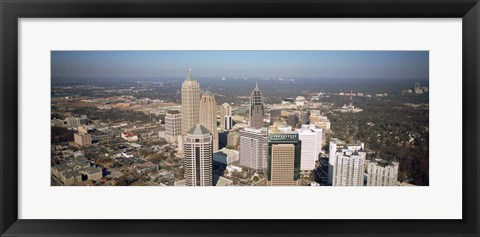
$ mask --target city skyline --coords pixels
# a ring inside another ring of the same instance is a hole
[[[143,78],[177,77],[184,74],[188,68],[194,69],[198,78],[217,77],[281,77],[304,78],[337,78],[360,79],[380,79],[389,80],[405,78],[412,79],[423,79],[428,78],[429,68],[429,51],[368,51],[282,50],[192,50],[188,51],[174,50],[165,50],[161,51],[51,51],[51,58],[52,62],[51,71],[52,78],[124,78],[128,77]]]

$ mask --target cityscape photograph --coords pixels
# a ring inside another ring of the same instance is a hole
[[[51,51],[51,186],[312,186],[318,188],[325,186],[429,186],[429,51],[291,50],[147,50],[83,51]]]

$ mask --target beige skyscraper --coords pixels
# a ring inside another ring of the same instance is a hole
[[[212,133],[213,139],[213,151],[217,151],[219,146],[218,135],[217,125],[216,112],[216,103],[214,95],[211,92],[207,91],[206,92],[202,94],[202,96],[200,100],[200,124],[207,128]]]
[[[182,122],[181,126],[181,130],[183,134],[199,123],[200,95],[200,85],[193,75],[191,68],[186,77],[184,82],[182,83],[181,94],[182,112],[182,116],[181,120]]]
[[[258,129],[263,127],[264,123],[263,124],[264,108],[264,99],[262,93],[259,88],[257,83],[255,88],[252,93],[250,97],[250,109],[249,113],[250,117],[249,125],[251,128],[255,128]]]
[[[212,136],[209,130],[200,124],[198,124],[187,131],[185,137],[184,150],[185,154],[184,163],[185,185],[190,186],[212,186],[212,159],[213,154],[212,149]]]
[[[271,154],[270,175],[270,179],[268,182],[268,186],[291,186],[295,185],[294,174],[295,147],[293,144],[275,144],[271,146]]]

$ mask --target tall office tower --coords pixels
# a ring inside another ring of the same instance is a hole
[[[377,159],[366,160],[367,172],[367,186],[397,186],[398,175],[399,163],[400,162],[387,160]]]
[[[270,186],[295,186],[294,171],[295,147],[293,144],[273,144],[270,149],[271,149],[270,153],[271,159],[269,171],[269,178],[267,184]]]
[[[318,159],[321,151],[322,141],[322,129],[317,129],[313,123],[309,125],[302,125],[301,129],[298,129],[295,131],[299,132],[299,138],[302,143],[301,156],[300,171],[311,171],[315,169],[315,163]]]
[[[258,129],[246,128],[246,129],[239,131],[240,141],[239,143],[240,147],[240,154],[239,152],[240,160],[240,165],[253,169],[258,170],[264,170],[266,169],[268,149],[268,144],[267,129],[265,128]]]
[[[232,128],[233,124],[232,119],[232,111],[231,106],[227,103],[223,103],[220,109],[220,126],[223,128],[228,130]]]
[[[170,143],[177,143],[178,141],[178,137],[181,133],[181,113],[177,110],[168,110],[165,116],[165,139]]]
[[[190,186],[212,186],[212,159],[213,154],[212,147],[212,142],[213,138],[211,133],[208,129],[198,123],[197,125],[188,130],[185,136],[184,147],[185,158],[184,159],[185,181],[185,185]]]
[[[250,109],[249,113],[250,117],[249,125],[251,128],[255,128],[258,129],[263,127],[264,123],[263,124],[264,108],[264,99],[262,93],[259,88],[257,83],[255,88],[252,93],[250,97]]]
[[[339,148],[335,151],[329,151],[334,154],[332,184],[334,186],[363,186],[364,176],[364,172],[366,153],[363,148],[363,143],[359,145],[346,145],[341,149]]]
[[[300,178],[300,166],[301,146],[301,142],[299,139],[299,134],[295,132],[285,132],[276,130],[270,133],[268,137],[268,142],[269,146],[268,150],[267,167],[267,185],[275,186],[280,185],[288,186],[295,185],[296,181]]]
[[[181,122],[182,120],[181,129],[182,133],[186,133],[188,131],[197,124],[199,123],[200,93],[200,84],[196,80],[192,73],[192,70],[190,69],[186,77],[184,82],[182,83],[181,94],[182,111],[182,115]]]
[[[207,128],[212,133],[213,139],[213,150],[214,152],[218,150],[219,144],[219,137],[217,128],[216,111],[216,102],[214,96],[210,91],[206,91],[206,92],[202,94],[202,96],[200,100],[200,124]]]

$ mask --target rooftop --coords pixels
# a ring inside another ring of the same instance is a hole
[[[210,134],[210,131],[202,125],[198,124],[197,125],[188,130],[188,132],[186,133],[194,135],[199,135]]]

